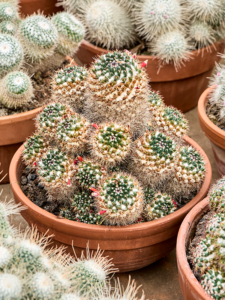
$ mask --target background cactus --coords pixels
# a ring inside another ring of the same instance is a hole
[[[0,34],[0,78],[12,71],[18,70],[21,66],[23,62],[23,49],[21,45],[17,39],[7,34]]]
[[[82,23],[76,18],[73,15],[66,12],[62,12],[55,15],[52,19],[53,24],[55,25],[58,31],[59,37],[58,45],[57,46],[57,50],[60,54],[65,55],[73,56],[73,55],[77,50],[81,41],[83,40],[85,33],[85,29]]]
[[[19,16],[17,11],[17,7],[10,3],[6,1],[7,2],[0,2],[0,22],[5,21],[9,21],[16,22],[18,20]]]
[[[3,34],[9,34],[13,36],[16,34],[17,28],[17,27],[13,22],[9,21],[4,21],[0,23],[0,33]]]
[[[195,47],[198,49],[200,49],[210,45],[214,43],[216,39],[215,35],[216,35],[214,30],[211,25],[203,22],[197,21],[196,21],[192,23],[189,29],[189,35],[191,40],[195,43]]]
[[[5,76],[0,83],[1,90],[0,101],[2,104],[9,108],[18,108],[22,107],[26,105],[30,102],[33,95],[33,89],[31,81],[28,75],[20,71],[14,71]]]

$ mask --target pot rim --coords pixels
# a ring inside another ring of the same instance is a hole
[[[201,96],[198,103],[198,113],[200,121],[200,123],[202,122],[204,126],[207,131],[205,132],[206,136],[216,144],[224,149],[225,149],[225,142],[224,145],[220,143],[221,142],[217,140],[219,139],[215,139],[215,136],[225,140],[225,131],[224,131],[213,123],[208,117],[206,113],[206,106],[208,102],[208,97],[210,93],[216,86],[217,85],[213,85],[205,90]],[[208,131],[212,132],[213,133],[209,136],[207,132]]]
[[[209,206],[208,197],[204,199],[195,206],[192,209],[187,215],[183,221],[181,225],[178,233],[176,250],[176,254],[179,274],[183,281],[187,280],[189,284],[193,289],[197,295],[202,297],[198,299],[211,300],[212,300],[211,296],[205,292],[205,291],[201,286],[201,285],[194,275],[191,269],[187,259],[186,250],[186,243],[189,237],[189,230],[197,215],[201,214],[202,211],[207,209],[207,206]],[[185,274],[185,278],[181,275]]]
[[[148,222],[123,226],[122,227],[114,226],[87,224],[73,221],[65,219],[59,219],[54,215],[35,205],[32,201],[28,199],[22,191],[18,182],[17,181],[17,171],[18,165],[21,160],[21,154],[24,149],[23,145],[18,149],[13,158],[10,165],[9,174],[10,181],[11,187],[13,191],[24,205],[34,212],[38,216],[41,221],[46,221],[47,225],[51,223],[53,227],[60,228],[62,232],[69,231],[71,232],[74,228],[79,229],[84,229],[89,231],[87,232],[95,231],[104,234],[106,231],[112,235],[121,232],[124,234],[132,235],[132,232],[136,231],[136,232],[151,228],[151,231],[159,232],[159,228],[163,229],[165,227],[174,219],[178,219],[182,220],[191,208],[202,199],[206,195],[211,183],[212,175],[212,171],[210,163],[208,157],[202,149],[197,143],[187,136],[183,138],[198,151],[203,158],[205,162],[206,166],[206,175],[201,188],[199,192],[190,202],[180,209],[169,215],[159,219]]]

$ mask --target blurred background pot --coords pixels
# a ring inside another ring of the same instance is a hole
[[[20,13],[25,16],[30,15],[34,13],[37,13],[38,11],[43,12],[43,14],[47,16],[50,15],[51,15],[63,10],[62,6],[56,6],[57,0],[20,0],[20,4],[19,2],[20,8]]]

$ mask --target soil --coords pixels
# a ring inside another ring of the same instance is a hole
[[[42,106],[50,102],[51,100],[52,93],[51,89],[51,85],[52,79],[57,69],[51,68],[48,70],[43,72],[41,71],[37,71],[31,78],[32,83],[34,90],[34,96],[29,103],[21,108],[17,109],[10,109],[6,107],[2,104],[0,102],[0,117],[8,115],[12,115],[24,112],[29,111]],[[62,64],[59,69],[63,68],[63,67],[69,63],[69,61],[65,60]]]
[[[215,103],[213,104],[209,102],[208,101],[206,108],[206,113],[209,119],[217,126],[221,129],[225,131],[225,121],[224,117],[222,120],[220,117],[220,110],[218,106]]]

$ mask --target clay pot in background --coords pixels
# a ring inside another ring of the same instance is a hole
[[[58,245],[63,244],[67,246],[67,251],[73,255],[73,247],[78,257],[81,255],[81,251],[85,250],[88,242],[90,250],[97,250],[98,246],[103,250],[105,255],[113,259],[115,266],[119,268],[120,272],[126,272],[139,269],[148,265],[158,260],[175,248],[177,235],[181,222],[190,209],[205,197],[209,188],[211,182],[212,174],[210,163],[206,155],[199,145],[186,135],[185,140],[196,149],[197,149],[203,158],[206,164],[206,176],[201,189],[197,195],[186,205],[182,208],[168,216],[153,221],[121,227],[100,225],[92,225],[79,222],[61,219],[37,206],[25,196],[20,187],[21,176],[24,166],[20,155],[25,147],[21,146],[13,157],[10,167],[10,181],[15,201],[27,207],[28,208],[20,213],[30,225],[35,225],[40,232],[45,233],[48,231],[49,236],[53,234],[54,245]]]
[[[212,300],[211,296],[206,293],[194,275],[191,269],[187,260],[186,251],[192,238],[194,237],[195,229],[196,226],[203,214],[209,210],[208,198],[206,198],[196,205],[187,215],[182,223],[178,234],[176,251],[179,279],[181,289],[184,300]]]
[[[20,0],[19,3],[20,9],[20,13],[24,16],[30,15],[34,13],[37,13],[38,11],[43,12],[44,15],[48,16],[63,10],[63,7],[61,6],[56,6],[57,0]]]
[[[225,174],[225,131],[224,131],[214,124],[210,120],[206,114],[206,107],[208,102],[208,98],[210,93],[215,86],[212,86],[204,91],[204,92],[201,96],[198,103],[198,112],[199,120],[201,128],[204,133],[209,139],[211,143],[218,171],[219,171],[220,176],[224,176]]]
[[[192,52],[192,59],[189,61],[176,72],[173,64],[166,64],[158,73],[159,67],[159,61],[155,56],[139,55],[136,57],[141,61],[148,61],[146,69],[150,80],[150,84],[153,90],[159,91],[164,98],[166,105],[172,105],[184,112],[188,111],[197,106],[198,99],[202,93],[208,86],[208,77],[211,76],[215,63],[220,61],[220,58],[217,53],[223,53],[225,46],[224,41],[210,46],[208,51],[204,48],[199,51],[197,50]],[[83,41],[76,55],[80,62],[88,66],[93,62],[93,59],[99,55],[107,53],[107,50],[97,47],[86,41]]]

